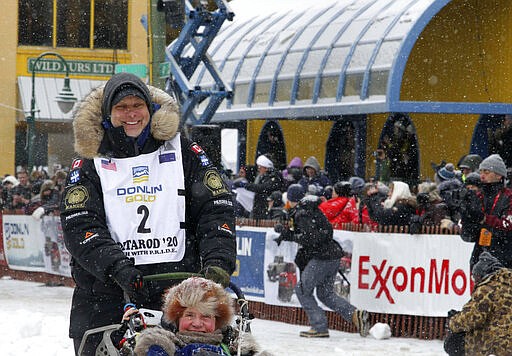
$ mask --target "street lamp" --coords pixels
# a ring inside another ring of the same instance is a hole
[[[31,173],[34,165],[34,149],[35,151],[34,142],[36,137],[35,118],[35,113],[36,111],[35,106],[36,102],[35,97],[35,73],[37,64],[43,57],[50,56],[55,56],[64,64],[66,72],[64,80],[64,85],[62,89],[58,94],[55,99],[56,100],[60,110],[64,113],[68,113],[73,107],[77,99],[70,87],[69,69],[68,64],[64,58],[60,54],[53,52],[44,52],[37,57],[32,66],[32,93],[30,111],[30,117],[27,117],[27,140],[28,162],[27,166],[29,175]]]

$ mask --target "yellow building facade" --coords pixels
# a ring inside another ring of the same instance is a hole
[[[49,170],[60,165],[64,167],[69,166],[74,156],[71,119],[72,113],[53,114],[46,118],[45,112],[51,109],[54,99],[52,95],[52,80],[58,87],[54,90],[60,90],[65,74],[62,69],[54,69],[61,65],[57,57],[50,55],[41,58],[40,65],[33,73],[31,66],[40,55],[47,52],[55,52],[62,56],[70,68],[71,88],[79,101],[89,91],[91,86],[96,86],[107,80],[112,75],[116,64],[138,63],[148,66],[148,35],[140,20],[148,14],[149,1],[127,1],[127,49],[76,48],[58,45],[54,35],[51,46],[19,45],[18,13],[20,6],[30,4],[30,0],[26,2],[11,0],[7,0],[2,3],[2,11],[10,16],[2,16],[0,20],[0,39],[3,45],[3,54],[0,58],[0,77],[4,80],[0,81],[0,118],[2,125],[0,132],[0,174],[13,174],[19,166],[19,162],[24,162],[23,158],[18,158],[18,167],[16,167],[16,155],[23,157],[26,152],[26,117],[30,115],[30,102],[31,78],[34,73],[36,98],[43,98],[40,103],[36,101],[35,127],[38,133],[44,134],[46,147],[36,147],[36,152],[41,151],[47,154],[47,166]],[[54,24],[57,20],[57,1],[53,1]],[[91,18],[95,17],[95,1],[91,0]]]

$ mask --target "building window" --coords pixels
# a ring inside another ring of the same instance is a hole
[[[128,7],[128,0],[95,0],[94,33],[94,48],[106,48],[127,49],[127,29]]]
[[[18,41],[19,45],[67,47],[76,48],[92,48],[127,49],[127,38],[128,0],[77,0],[73,1],[65,0],[19,0]],[[54,19],[53,12],[54,7],[57,14]]]
[[[52,26],[53,0],[20,0],[18,14],[19,18],[18,23],[18,37],[19,45],[48,46],[52,46]]]
[[[73,1],[63,0],[57,0],[57,47],[88,48],[90,44],[89,40],[90,26],[90,0],[77,0]]]

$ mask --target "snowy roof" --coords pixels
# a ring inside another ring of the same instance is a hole
[[[233,22],[226,22],[212,43],[209,52],[222,74],[225,81],[235,90],[233,99],[222,102],[212,121],[220,121],[253,118],[305,117],[397,111],[414,111],[410,106],[402,106],[399,96],[402,77],[408,57],[418,37],[431,19],[447,4],[449,0],[335,0],[309,1],[309,6],[298,6],[270,13],[265,3],[260,3],[261,10],[252,7],[250,14],[265,12],[257,16],[249,16],[242,5],[237,9],[235,0],[233,6],[235,17]],[[190,83],[204,87],[210,87],[214,81],[204,67],[199,67]],[[241,20],[237,21],[237,11],[242,11]]]

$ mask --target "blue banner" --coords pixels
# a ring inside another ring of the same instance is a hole
[[[233,282],[240,287],[246,296],[265,297],[264,290],[264,261],[266,231],[255,231],[241,230],[237,229],[237,269],[232,277]]]

